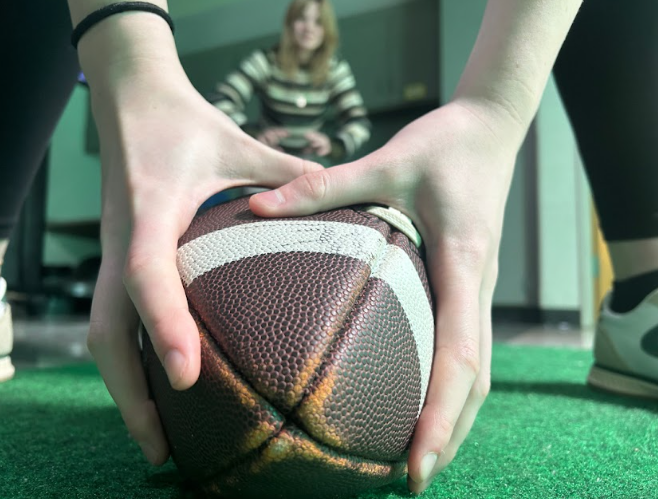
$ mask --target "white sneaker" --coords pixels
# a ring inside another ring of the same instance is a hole
[[[611,311],[609,307],[611,295],[606,296],[603,302],[594,341],[594,363],[588,377],[588,383],[594,387],[621,394],[639,397],[658,399],[658,288],[632,310],[626,313],[620,314]]]
[[[10,358],[10,354],[13,346],[13,332],[10,305],[4,301],[6,290],[6,281],[0,277],[0,382],[8,380],[13,377],[15,370]]]

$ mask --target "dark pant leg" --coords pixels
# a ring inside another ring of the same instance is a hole
[[[0,186],[0,239],[7,239],[16,222],[21,206],[36,172],[43,158],[54,130],[76,82],[78,71],[77,55],[69,42],[71,26],[67,3],[63,0],[48,0],[30,1],[6,1],[0,12]]]
[[[562,98],[572,123],[593,193],[603,232],[607,241],[618,241],[658,237],[658,0],[585,0],[557,60],[554,72]]]

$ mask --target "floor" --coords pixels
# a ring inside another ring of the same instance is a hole
[[[21,318],[14,320],[14,348],[12,359],[17,369],[49,367],[73,362],[90,361],[91,357],[86,347],[86,337],[89,321],[83,316],[56,317],[48,320]],[[563,346],[586,349],[591,348],[593,335],[591,331],[584,331],[565,324],[554,326],[533,326],[517,324],[494,324],[494,341],[523,345]]]

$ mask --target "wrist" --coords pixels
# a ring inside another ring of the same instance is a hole
[[[172,33],[167,23],[157,15],[145,12],[126,12],[106,18],[90,29],[82,38],[78,46],[78,51],[81,68],[93,91],[97,90],[110,95],[121,90],[123,84],[133,84],[135,78],[155,74],[167,73],[167,78],[186,77],[179,61]]]
[[[491,130],[502,143],[508,144],[515,148],[519,148],[524,140],[536,111],[537,104],[532,103],[530,97],[524,98],[515,95],[515,101],[496,93],[461,93],[457,92],[450,101],[468,111]]]

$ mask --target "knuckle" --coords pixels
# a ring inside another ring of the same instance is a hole
[[[300,181],[303,182],[302,189],[311,199],[323,199],[326,197],[329,187],[329,179],[326,171],[316,172],[303,176]]]
[[[467,268],[475,270],[481,275],[486,272],[490,273],[497,258],[497,250],[500,239],[487,227],[476,227],[477,223],[469,227],[467,232],[459,231],[455,233],[447,234],[442,234],[436,242],[444,255],[451,263],[462,268]]]
[[[438,409],[433,410],[431,416],[432,417],[431,424],[436,435],[435,442],[439,448],[443,449],[447,446],[451,436],[455,428],[455,423],[450,418],[446,417],[444,412],[438,410]]]
[[[321,165],[315,162],[305,159],[301,158],[302,166],[301,170],[303,175],[305,175],[321,171],[324,169]]]
[[[135,251],[131,249],[127,254],[123,270],[123,282],[128,288],[134,283],[136,279],[143,271],[146,268],[151,264],[151,257]]]
[[[446,247],[446,254],[452,257],[454,261],[465,267],[477,269],[481,272],[484,268],[487,260],[487,256],[489,249],[489,244],[486,237],[471,236],[466,237],[448,238],[444,240]]]
[[[478,341],[472,338],[466,338],[462,340],[455,346],[450,347],[449,355],[450,355],[459,368],[475,380],[480,372],[481,367],[480,358],[480,351]]]
[[[112,335],[108,329],[104,324],[92,321],[87,336],[86,342],[89,352],[95,357],[98,352],[104,351],[111,340]]]

